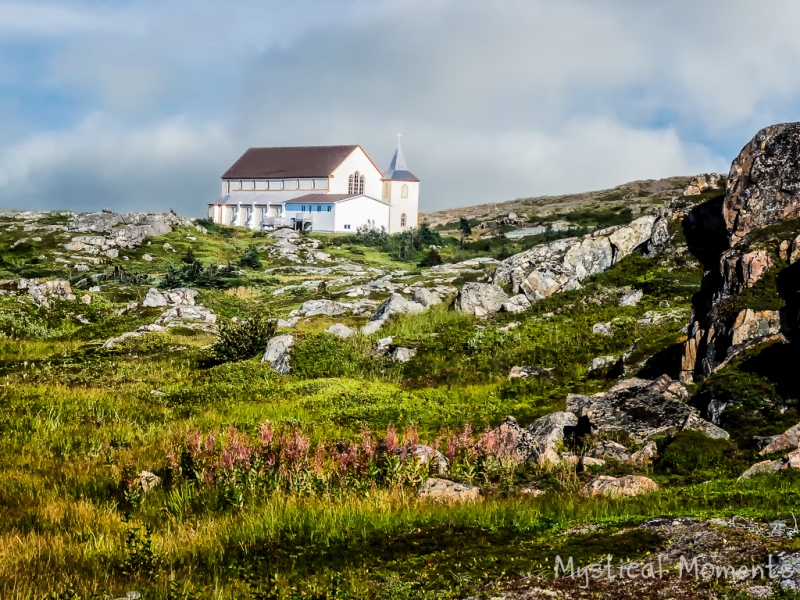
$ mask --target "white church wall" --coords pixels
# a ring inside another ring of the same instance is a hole
[[[390,197],[391,211],[390,218],[389,233],[395,233],[411,227],[417,228],[418,222],[419,182],[397,181],[390,181]],[[407,186],[407,197],[403,199],[403,185]],[[404,227],[402,224],[402,215],[406,214],[406,223]]]
[[[329,193],[338,194],[345,194],[349,193],[348,189],[349,181],[349,176],[357,171],[361,174],[365,176],[365,183],[364,194],[373,198],[380,198],[381,190],[381,181],[382,173],[376,167],[362,149],[358,146],[333,172],[330,181],[330,186]]]
[[[362,196],[353,199],[337,202],[334,209],[335,219],[335,232],[356,233],[358,228],[372,221],[377,229],[389,222],[389,206],[376,200]]]

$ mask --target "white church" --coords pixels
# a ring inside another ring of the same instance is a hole
[[[283,227],[319,232],[354,233],[359,227],[369,226],[395,233],[418,225],[419,180],[408,169],[398,140],[398,146],[388,170],[384,174],[359,145],[249,148],[222,176],[222,197],[209,205],[209,217],[216,223],[259,230]]]

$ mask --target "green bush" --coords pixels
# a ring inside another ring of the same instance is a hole
[[[300,376],[310,378],[351,376],[361,371],[360,366],[364,359],[364,352],[351,341],[342,339],[328,333],[322,333],[310,336],[299,342],[292,351],[292,372]]]
[[[270,338],[274,336],[277,328],[274,320],[262,315],[257,315],[248,319],[235,322],[222,322],[219,327],[219,335],[212,347],[212,356],[215,362],[219,363],[249,359],[264,352]]]
[[[730,467],[730,457],[733,453],[734,445],[727,439],[713,439],[697,431],[687,430],[680,433],[667,445],[658,464],[658,470],[666,473],[680,475],[691,475],[701,472],[716,472],[727,471]]]

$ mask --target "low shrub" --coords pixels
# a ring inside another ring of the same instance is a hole
[[[254,244],[251,244],[239,258],[239,265],[243,267],[248,267],[254,269],[261,269],[262,265],[257,248]]]
[[[274,336],[277,328],[274,320],[262,315],[257,315],[245,320],[224,322],[220,324],[218,337],[211,349],[213,361],[219,363],[249,359],[265,351],[270,338]]]
[[[725,472],[731,467],[730,457],[733,453],[734,446],[728,439],[717,439],[711,438],[698,431],[687,430],[680,433],[670,442],[666,445],[662,457],[658,463],[658,470],[665,473],[680,475],[692,475],[701,472]]]
[[[361,372],[361,366],[364,360],[364,349],[358,347],[352,340],[348,341],[327,333],[321,333],[309,336],[299,342],[292,351],[292,372],[300,376],[309,378],[353,376]]]

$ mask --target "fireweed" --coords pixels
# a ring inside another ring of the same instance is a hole
[[[491,432],[475,437],[470,425],[446,438],[441,436],[431,443],[421,442],[414,425],[400,435],[390,423],[382,440],[366,429],[354,440],[319,440],[314,447],[298,427],[277,432],[270,423],[262,423],[256,435],[250,436],[232,426],[223,434],[193,432],[172,446],[167,457],[171,479],[175,484],[186,483],[202,488],[216,488],[232,506],[243,506],[248,494],[280,491],[308,495],[325,494],[338,489],[367,491],[380,487],[419,487],[429,476],[440,475],[467,482],[487,482],[512,477],[515,464],[508,450],[514,440]]]

